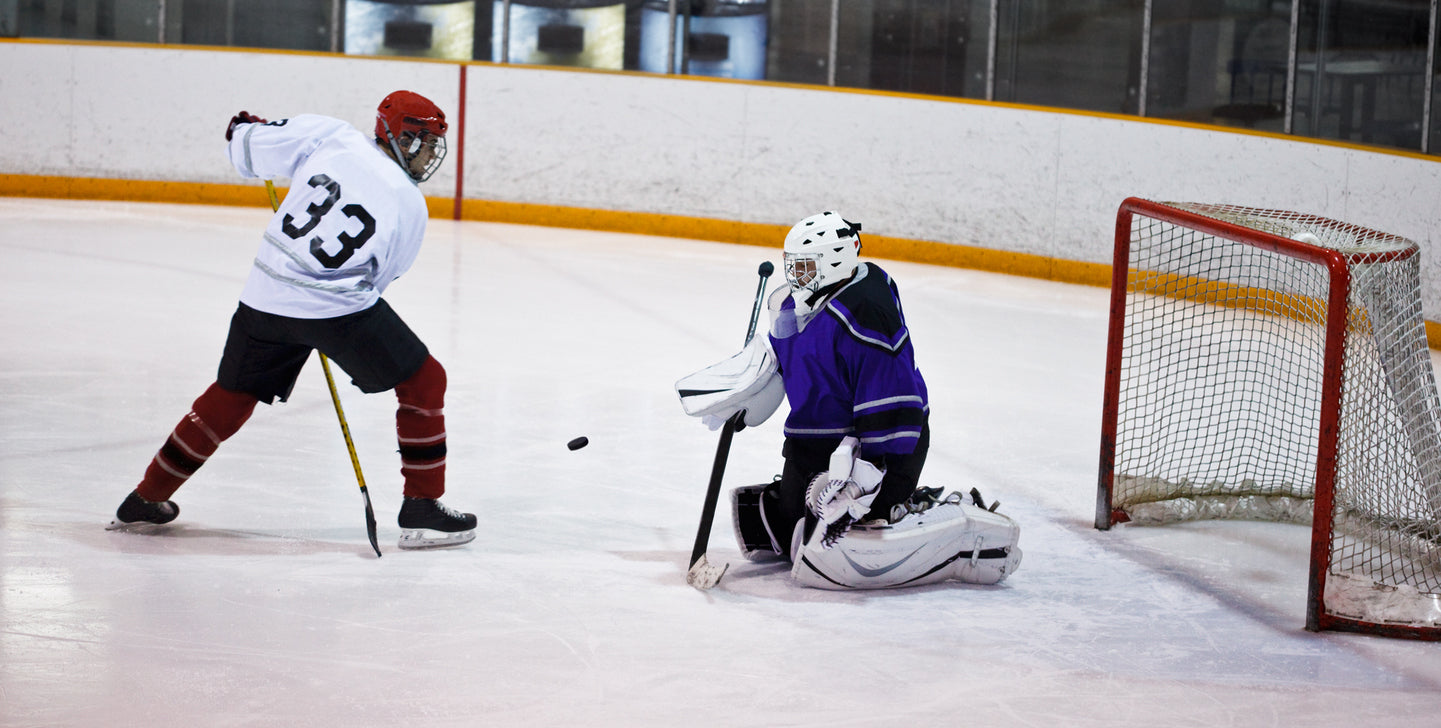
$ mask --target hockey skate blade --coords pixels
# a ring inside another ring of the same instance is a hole
[[[113,519],[105,526],[105,530],[114,532],[144,534],[160,534],[170,531],[173,527],[170,523],[158,524],[145,521],[125,522]]]
[[[403,529],[397,545],[401,550],[418,550],[451,547],[465,544],[474,540],[476,535],[474,529],[458,532],[449,533],[428,529]]]
[[[688,585],[700,590],[708,590],[716,586],[728,568],[728,563],[724,563],[718,566],[709,563],[706,556],[702,556],[688,571],[686,579]]]

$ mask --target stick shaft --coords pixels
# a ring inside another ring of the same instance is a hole
[[[735,414],[723,424],[713,465],[690,563],[692,567],[705,556],[711,531],[729,451],[737,423],[743,420],[744,410]]]
[[[764,301],[764,293],[767,282],[767,276],[763,275],[759,279],[758,287],[745,340],[746,346],[750,343],[755,333]]]
[[[377,526],[372,505],[359,460],[331,371],[328,358],[325,354],[317,350],[318,355],[327,385],[364,503],[368,538],[377,556],[382,556],[378,545]],[[266,180],[265,185],[273,212],[278,210],[279,201],[275,187],[270,180]]]
[[[739,410],[723,424],[704,502],[696,539],[689,566],[693,567],[705,556],[730,448],[734,433],[744,429],[745,410]],[[754,336],[763,302],[768,277],[772,270],[770,263],[764,263],[759,270],[759,281],[745,342],[747,346]]]
[[[317,351],[335,410],[349,454],[360,489],[366,492],[366,485],[358,458],[334,381],[329,364],[328,357]]]

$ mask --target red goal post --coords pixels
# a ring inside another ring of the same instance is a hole
[[[1158,524],[1189,520],[1231,518],[1309,523],[1312,531],[1306,627],[1311,630],[1338,629],[1441,641],[1441,411],[1422,319],[1418,246],[1404,238],[1313,215],[1235,206],[1152,202],[1131,197],[1117,214],[1095,526],[1102,531],[1123,522]]]

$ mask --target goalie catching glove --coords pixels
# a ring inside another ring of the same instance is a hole
[[[744,410],[745,426],[759,426],[776,411],[785,395],[784,386],[778,371],[778,362],[765,336],[755,336],[741,352],[721,362],[683,377],[675,385],[684,411],[688,415],[699,417],[712,429],[716,429],[737,412]]]
[[[822,528],[821,547],[828,550],[848,531],[851,525],[860,520],[868,513],[879,491],[884,471],[868,461],[859,458],[859,440],[848,435],[831,455],[828,471],[815,475],[807,489],[806,506],[819,520],[818,528]]]

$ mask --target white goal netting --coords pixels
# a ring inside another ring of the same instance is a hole
[[[1313,587],[1324,581],[1324,593],[1311,595],[1322,621],[1338,618],[1343,629],[1376,624],[1441,631],[1441,414],[1422,314],[1417,245],[1406,239],[1315,216],[1231,206],[1166,203],[1152,217],[1141,211],[1131,219],[1125,295],[1120,345],[1114,407],[1114,450],[1111,454],[1109,511],[1097,518],[1156,524],[1191,519],[1242,518],[1310,523],[1329,545],[1313,556]],[[1350,280],[1345,306],[1332,305],[1333,285]],[[1221,225],[1187,224],[1198,217]],[[1285,247],[1256,231],[1286,239]]]

